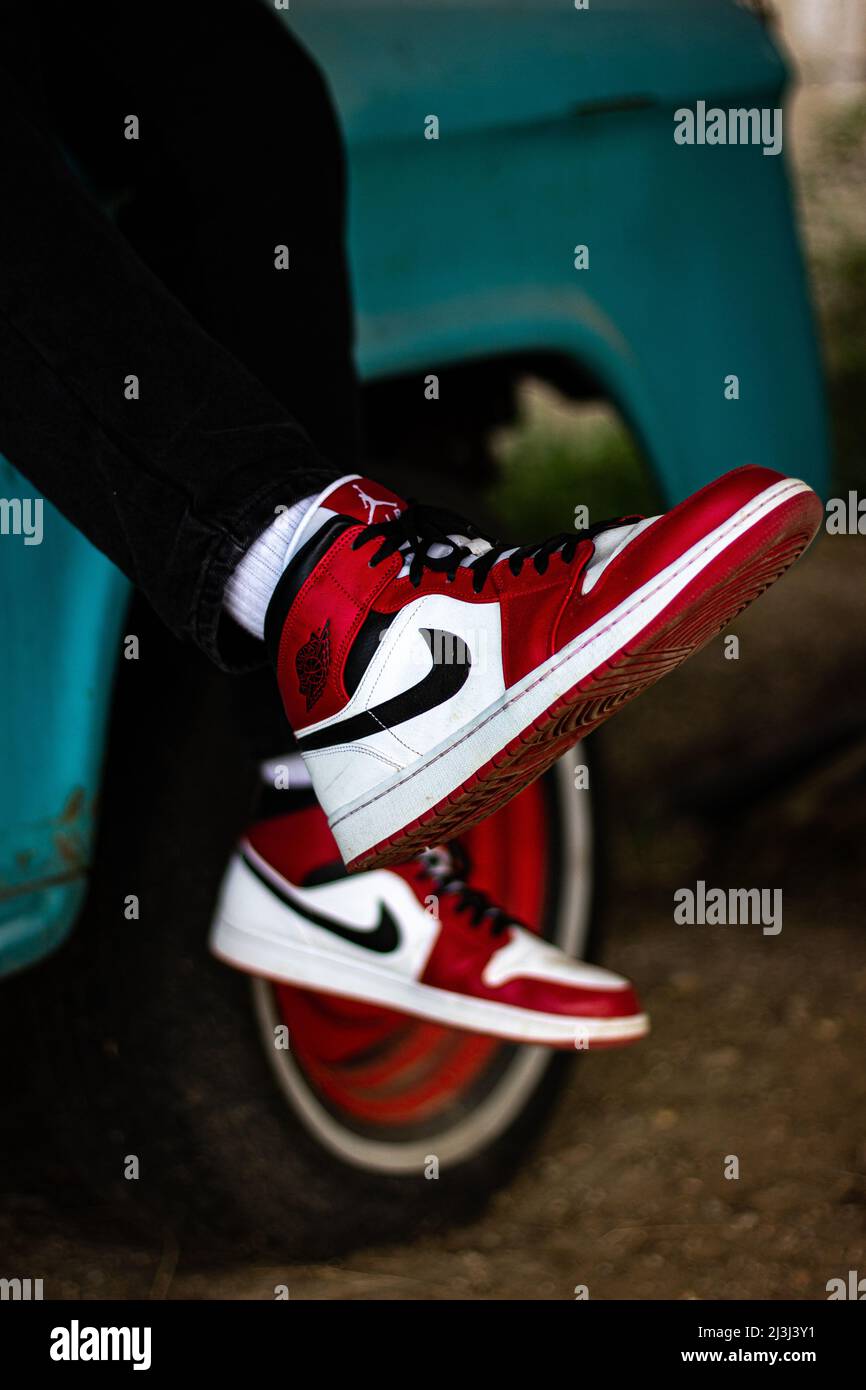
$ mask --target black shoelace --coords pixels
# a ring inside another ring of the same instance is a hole
[[[565,564],[570,564],[582,542],[609,528],[639,520],[638,516],[605,520],[572,532],[560,533],[541,543],[513,548],[485,536],[469,522],[445,510],[413,503],[396,519],[367,526],[354,541],[353,550],[380,538],[383,542],[368,563],[375,567],[399,551],[405,551],[409,562],[408,578],[415,588],[420,585],[425,569],[445,574],[451,582],[462,562],[471,561],[474,593],[480,593],[492,570],[501,557],[507,554],[509,567],[513,575],[519,575],[525,562],[531,560],[539,574],[545,574],[552,555],[559,554]],[[432,557],[428,551],[432,545],[448,546],[448,554]],[[476,551],[472,544],[481,541],[485,549]]]
[[[467,880],[472,869],[467,853],[457,841],[426,851],[419,857],[424,875],[431,880],[440,895],[448,894],[457,897],[456,912],[461,913],[470,913],[473,927],[488,923],[492,935],[500,937],[510,925],[522,925],[500,907],[492,903],[483,891],[470,887]]]

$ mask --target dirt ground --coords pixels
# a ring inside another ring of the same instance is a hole
[[[7,1200],[0,1216],[4,1266],[39,1271],[54,1297],[270,1298],[279,1283],[296,1299],[570,1299],[582,1284],[593,1298],[824,1298],[827,1279],[866,1268],[866,1021],[866,933],[863,922],[866,742],[864,738],[866,539],[824,537],[797,570],[735,624],[740,659],[726,660],[722,638],[615,719],[599,742],[605,765],[608,871],[606,961],[638,981],[654,1023],[650,1039],[637,1047],[579,1059],[556,1117],[535,1157],[474,1225],[403,1247],[368,1249],[332,1264],[299,1267],[257,1263],[197,1269],[169,1234],[149,1241],[87,1238],[64,1215],[62,1190]],[[783,889],[783,931],[772,937],[756,926],[683,926],[673,921],[673,892],[702,878],[710,885]],[[730,1155],[739,1159],[739,1179],[723,1176]]]

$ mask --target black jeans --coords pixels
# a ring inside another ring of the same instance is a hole
[[[262,649],[221,613],[226,576],[279,507],[316,491],[355,466],[357,455],[357,390],[352,358],[352,316],[344,243],[344,155],[326,85],[309,57],[258,0],[149,0],[141,7],[101,2],[77,6],[29,3],[3,8],[0,35],[0,451],[142,590],[170,628],[229,670],[263,661]],[[290,269],[275,269],[276,246],[289,247]],[[138,140],[125,139],[129,116],[138,117]],[[138,377],[139,399],[128,399],[128,377]]]

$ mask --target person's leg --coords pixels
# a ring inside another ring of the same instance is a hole
[[[299,421],[320,452],[345,472],[358,466],[358,392],[352,354],[352,312],[345,241],[346,193],[345,155],[332,101],[319,69],[274,14],[248,0],[219,0],[209,6],[205,25],[199,6],[156,0],[143,17],[134,51],[130,51],[127,20],[116,5],[104,6],[92,63],[98,64],[101,95],[98,127],[112,128],[130,111],[139,112],[142,128],[132,193],[119,208],[117,224],[137,252],[209,333],[232,352]],[[55,41],[61,52],[72,38],[76,22],[70,14]],[[288,247],[289,270],[276,273],[273,263],[275,245]],[[64,104],[76,102],[74,81]]]
[[[130,56],[125,26],[117,7],[109,7],[87,60],[91,66],[89,120],[69,136],[79,156],[96,163],[95,176],[116,187],[129,178],[128,153],[104,139],[126,111],[139,111],[147,137],[136,151],[135,183],[119,208],[117,223],[136,251],[209,333],[231,351],[298,420],[322,455],[345,471],[356,469],[359,451],[359,393],[353,358],[353,323],[346,243],[346,167],[341,135],[326,83],[311,59],[273,14],[244,0],[224,0],[210,7],[205,31],[197,6],[187,10],[176,2],[149,7],[141,41]],[[271,672],[261,668],[235,683],[235,704],[251,750],[261,757],[281,751],[290,736]],[[256,549],[236,572],[228,601],[239,620],[260,624],[291,517],[287,515],[261,543],[263,564],[256,565]],[[70,13],[52,28],[52,87],[58,122],[77,109],[75,79],[63,57],[75,40],[75,23]],[[290,247],[290,271],[275,275],[268,251],[278,242]]]
[[[4,191],[4,214],[0,221],[0,450],[141,588],[174,632],[194,640],[222,665],[247,664],[262,660],[262,648],[223,620],[222,600],[227,576],[278,508],[315,493],[343,471],[325,461],[289,412],[228,351],[212,339],[145,266],[71,172],[34,97],[32,75],[7,68],[0,79],[0,182]],[[262,253],[273,268],[273,246]]]

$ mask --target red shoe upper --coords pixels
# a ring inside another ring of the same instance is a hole
[[[765,468],[743,467],[716,480],[655,521],[607,565],[588,594],[581,593],[583,575],[595,549],[592,537],[562,535],[563,548],[537,562],[525,551],[516,574],[508,558],[492,565],[479,592],[474,564],[458,567],[453,575],[425,567],[417,587],[409,574],[400,577],[406,555],[400,551],[373,565],[382,537],[363,538],[374,500],[374,525],[401,514],[408,504],[387,489],[363,479],[345,484],[327,499],[327,507],[351,519],[352,523],[332,538],[293,595],[279,638],[276,668],[290,723],[296,730],[338,714],[350,697],[345,684],[346,661],[362,625],[372,610],[389,616],[420,596],[442,593],[468,604],[499,603],[501,611],[502,661],[506,689],[521,679],[595,623],[769,487],[783,480],[780,474]],[[639,521],[631,516],[618,524]]]
[[[457,886],[445,888],[423,855],[407,864],[356,876],[358,894],[365,893],[365,885],[377,873],[385,872],[402,878],[424,909],[434,908],[441,927],[419,981],[432,987],[541,1012],[589,1018],[625,1017],[641,1012],[637,994],[629,984],[611,988],[610,977],[585,966],[586,983],[567,983],[533,975],[531,967],[498,984],[484,980],[491,961],[513,941],[514,929],[529,930],[510,920],[506,911],[472,892],[471,869],[467,873],[468,896]],[[341,872],[340,853],[321,810],[315,805],[255,823],[245,836],[255,851],[290,884],[302,886],[328,867]],[[566,960],[556,948],[550,948],[558,959]],[[479,921],[477,908],[488,907]]]

